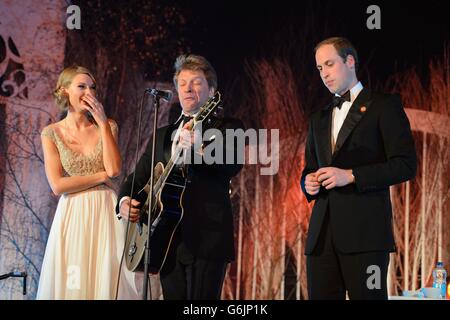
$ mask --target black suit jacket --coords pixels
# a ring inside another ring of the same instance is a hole
[[[352,105],[337,138],[334,155],[331,151],[331,137],[332,107],[328,106],[312,115],[309,128],[305,152],[306,164],[301,177],[301,187],[308,201],[316,200],[310,220],[305,253],[311,255],[317,242],[325,214],[329,211],[331,228],[335,245],[342,253],[351,253],[373,251],[395,251],[395,246],[392,228],[392,213],[389,186],[411,179],[415,176],[417,163],[415,149],[408,119],[398,96],[372,93],[369,89],[363,89]],[[317,171],[320,167],[335,167],[343,169],[353,169],[355,183],[327,190],[322,187],[317,195],[311,196],[305,190],[305,178],[307,174]]]
[[[183,242],[193,255],[211,260],[224,261],[230,261],[235,259],[233,219],[229,191],[230,179],[241,170],[243,164],[232,164],[192,164],[188,166],[188,183],[184,192],[182,201],[184,210],[183,218],[178,228]],[[156,137],[156,147],[155,164],[159,162],[166,164],[171,156],[172,134],[178,127],[179,121],[171,125],[157,129]],[[135,194],[144,187],[150,178],[152,141],[150,139],[145,152],[137,164],[134,190]],[[215,126],[221,130],[243,128],[242,122],[237,119],[215,119]],[[122,185],[119,192],[119,201],[122,197],[130,195],[131,189],[132,173]],[[226,149],[226,135],[223,146],[225,160],[226,153],[235,151]],[[119,212],[118,204],[115,211]]]

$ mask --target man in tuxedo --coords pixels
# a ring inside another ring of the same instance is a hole
[[[230,179],[240,171],[242,164],[224,164],[218,163],[208,164],[202,158],[199,164],[192,155],[190,164],[185,163],[187,170],[187,184],[182,197],[183,217],[176,231],[160,275],[164,299],[220,299],[227,264],[235,258],[234,245],[233,219],[229,192]],[[191,119],[217,90],[217,78],[215,70],[204,57],[195,55],[180,55],[175,62],[174,82],[182,109],[182,114],[176,122],[165,127],[159,128],[156,135],[156,162],[167,163],[175,149],[177,144],[181,145],[185,153],[201,155],[203,149],[194,150],[198,144],[196,140],[200,136],[187,129],[193,124]],[[123,217],[135,223],[138,219],[140,204],[134,195],[132,200],[129,196],[132,185],[132,175],[130,175],[121,187],[119,194],[119,203],[116,210]],[[137,164],[134,190],[141,190],[150,178],[151,148],[152,142],[150,141],[145,152]],[[215,127],[221,130],[242,128],[242,124],[239,120],[228,118],[214,118]],[[226,152],[234,152],[226,142],[226,134],[222,144],[225,155],[222,159],[226,159]]]
[[[387,273],[389,261],[389,253],[395,251],[395,246],[392,227],[392,213],[389,186],[414,178],[416,171],[416,155],[410,125],[398,96],[376,93],[364,87],[358,80],[356,74],[358,63],[357,53],[352,44],[345,38],[333,37],[320,42],[315,49],[316,64],[324,84],[333,95],[333,102],[311,116],[305,151],[306,164],[301,177],[301,187],[308,201],[315,200],[306,242],[308,294],[310,299],[346,299],[346,291],[350,299],[387,299]]]

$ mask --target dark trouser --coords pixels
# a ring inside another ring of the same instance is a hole
[[[183,243],[174,243],[171,248],[163,268],[160,273],[160,277],[164,298],[165,300],[219,300],[221,295],[222,287],[225,275],[227,263],[215,261],[206,260],[195,257],[189,252]]]
[[[387,300],[387,273],[389,262],[389,252],[383,251],[366,252],[347,254],[340,253],[334,246],[328,212],[324,221],[318,241],[312,254],[307,256],[307,273],[308,291],[309,299],[316,300],[330,299],[337,300],[344,300],[346,297],[346,289],[350,299],[369,300]]]

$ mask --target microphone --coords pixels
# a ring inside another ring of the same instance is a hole
[[[152,95],[156,98],[157,97],[161,98],[166,101],[169,102],[172,98],[173,94],[171,90],[160,90],[153,88],[147,88],[145,91]]]

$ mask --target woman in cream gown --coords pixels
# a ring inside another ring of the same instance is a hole
[[[102,105],[95,97],[95,80],[89,70],[75,65],[65,69],[60,75],[55,92],[55,100],[62,110],[67,110],[67,115],[63,120],[45,127],[41,134],[46,174],[53,192],[60,197],[48,239],[40,276],[37,299],[115,299],[118,286],[120,261],[124,244],[125,223],[117,219],[115,215],[116,195],[112,188],[111,178],[119,175],[121,168],[121,159],[117,144],[118,128],[114,121],[106,118]],[[120,279],[121,292],[130,299],[136,290],[134,284],[134,275],[123,268]],[[90,120],[87,115],[88,111],[92,115]]]

